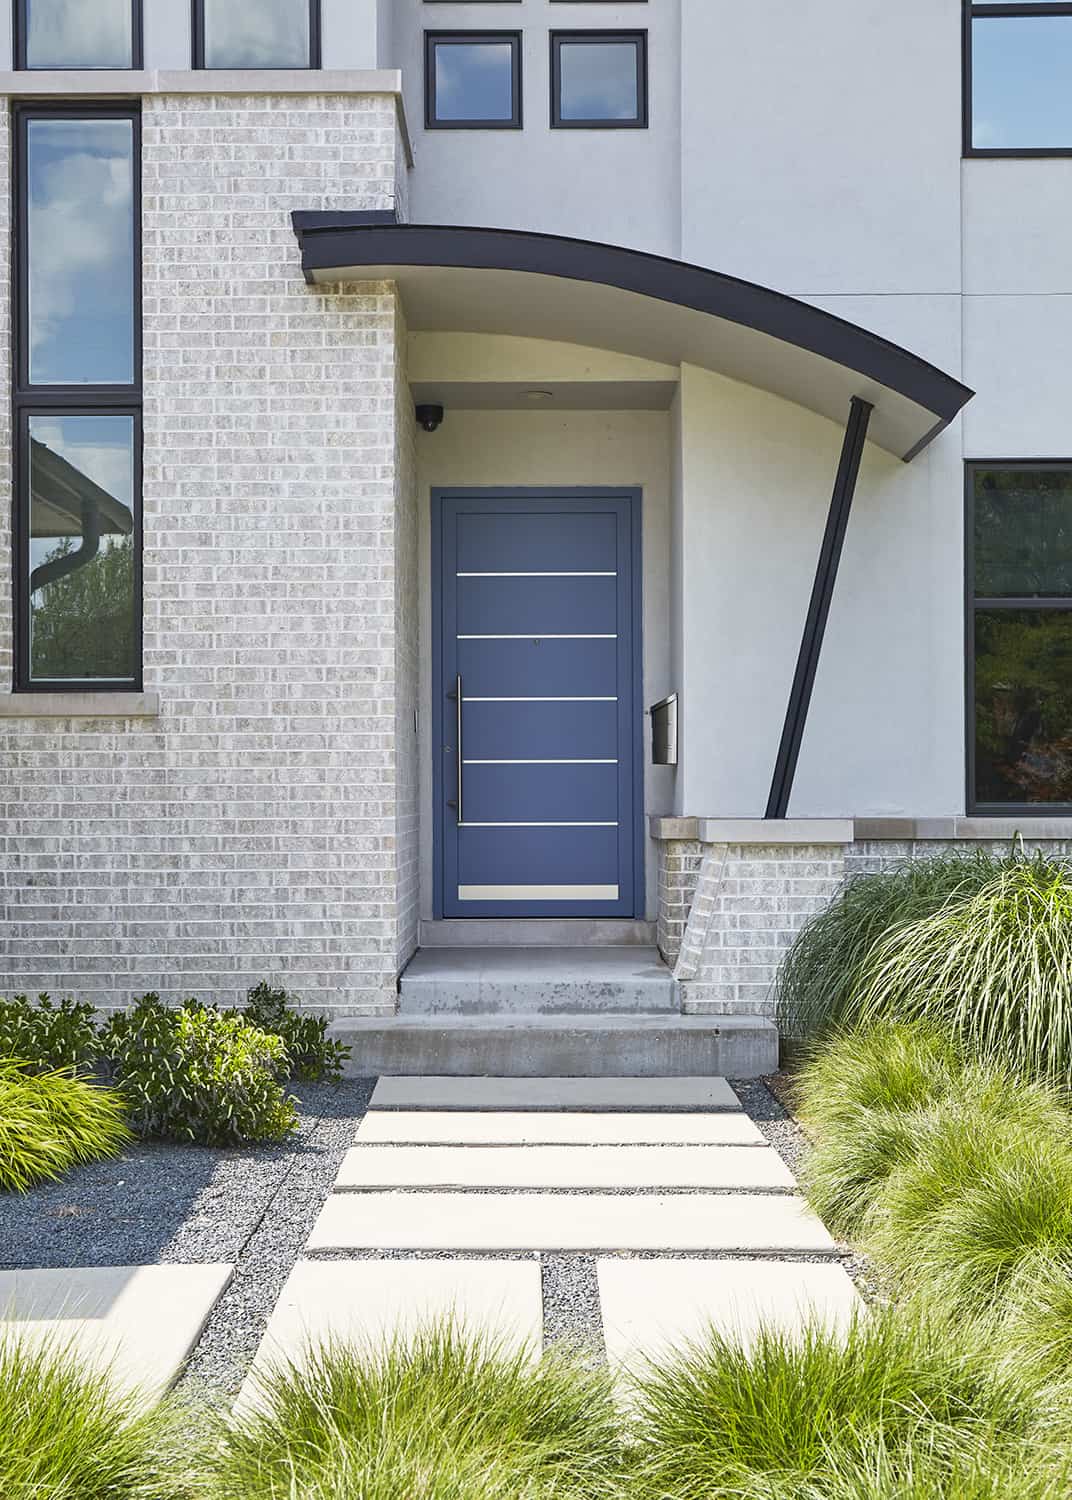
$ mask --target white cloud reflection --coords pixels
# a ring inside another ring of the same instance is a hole
[[[27,63],[34,68],[61,67],[130,67],[132,63],[132,8],[130,0],[27,0]]]
[[[205,0],[205,60],[209,67],[261,68],[268,67],[308,67],[310,59],[310,8],[308,0]]]

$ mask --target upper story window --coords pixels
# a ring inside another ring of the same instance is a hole
[[[965,154],[986,156],[1072,154],[1072,5],[1064,0],[1022,0],[1018,3],[975,3],[965,0]]]
[[[520,129],[522,122],[521,85],[521,35],[515,32],[426,32],[426,128],[431,129]]]
[[[648,121],[647,54],[647,32],[553,32],[551,38],[552,124],[553,128],[646,128]]]
[[[970,464],[968,470],[969,608],[969,797],[976,811],[1072,806],[1072,463],[1020,463],[1012,464]]]
[[[320,31],[319,0],[194,0],[194,66],[206,69],[305,69],[320,67]]]
[[[141,680],[140,436],[141,404],[139,276],[139,119],[136,110],[25,107],[16,112],[15,359],[15,585],[16,689],[24,691],[58,688],[138,688]]]
[[[141,0],[17,0],[15,11],[15,65],[21,69],[128,69],[142,67]]]

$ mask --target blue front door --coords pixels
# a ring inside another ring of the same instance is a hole
[[[639,496],[635,491],[439,492],[434,496],[435,758],[437,913],[445,917],[602,917],[642,915],[639,662]]]

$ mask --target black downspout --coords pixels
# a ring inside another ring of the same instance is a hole
[[[765,816],[769,820],[786,818],[820,655],[873,405],[857,397],[853,397],[816,574]]]
[[[99,553],[101,532],[101,520],[98,508],[93,499],[83,499],[81,503],[81,544],[78,550],[42,563],[31,573],[30,584],[31,594],[54,583],[87,565],[95,559]]]

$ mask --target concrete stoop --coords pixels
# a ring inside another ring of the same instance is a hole
[[[778,1032],[770,1020],[747,1016],[711,1017],[603,1013],[584,1015],[399,1015],[391,1019],[363,1018],[335,1021],[329,1035],[353,1047],[348,1072],[357,1077],[429,1074],[442,1076],[557,1077],[691,1077],[716,1075],[747,1079],[775,1072],[778,1061]]]

